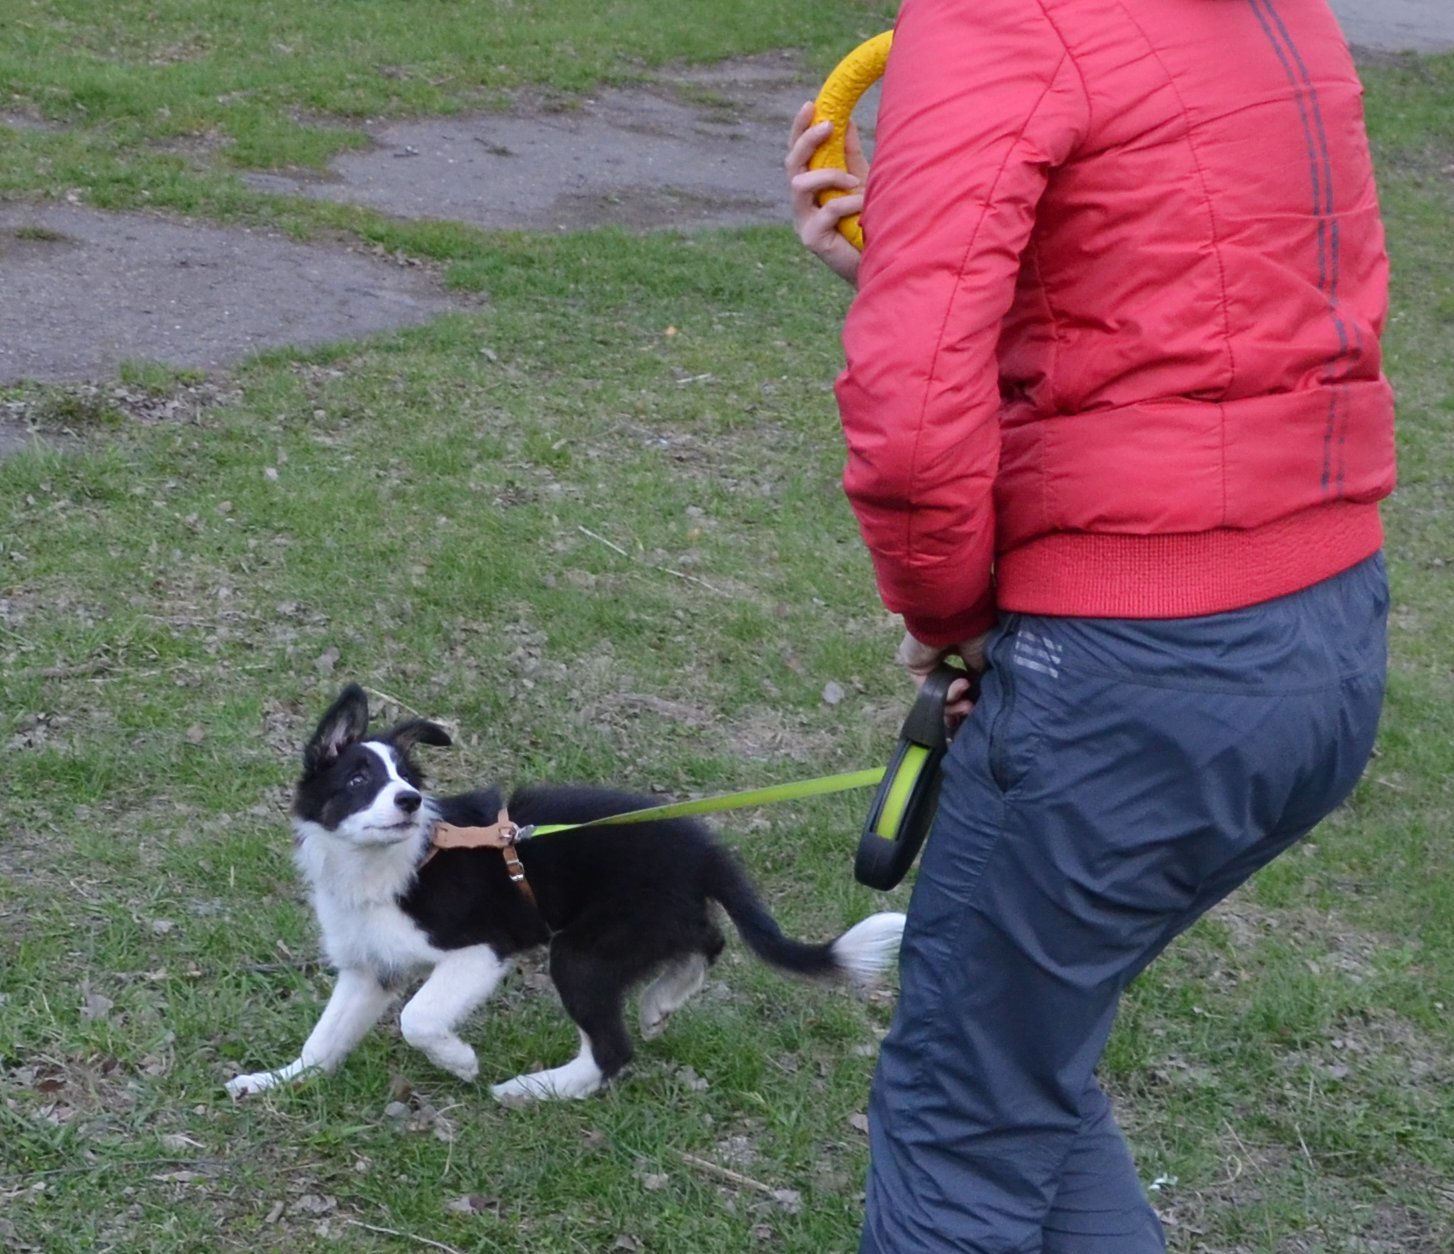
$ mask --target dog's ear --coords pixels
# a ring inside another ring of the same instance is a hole
[[[349,684],[341,693],[321,719],[313,736],[304,749],[304,767],[311,774],[331,764],[347,746],[361,739],[366,734],[369,718],[367,696],[358,684]]]
[[[443,727],[436,723],[422,719],[413,719],[401,723],[390,729],[382,738],[394,744],[403,755],[408,755],[416,744],[420,743],[440,747],[448,747],[453,743],[451,737]]]

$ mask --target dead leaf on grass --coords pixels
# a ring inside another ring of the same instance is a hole
[[[31,1251],[40,1248],[23,1242],[20,1238],[18,1229],[10,1221],[0,1218],[0,1247],[7,1251]]]
[[[676,1076],[689,1091],[702,1092],[709,1090],[710,1082],[700,1075],[690,1066],[681,1066],[676,1071]]]
[[[801,1194],[796,1190],[783,1188],[785,1189],[775,1189],[772,1194],[773,1198],[783,1210],[790,1214],[799,1214],[804,1206]]]
[[[498,1213],[501,1204],[499,1199],[476,1193],[461,1196],[445,1204],[444,1210],[453,1213],[474,1215],[486,1212]]]
[[[93,1021],[107,1018],[115,1006],[114,1001],[98,993],[91,992],[83,988],[83,1000],[80,1010],[81,1017],[86,1020]]]
[[[392,1101],[386,1105],[383,1112],[386,1118],[394,1121],[402,1130],[410,1132],[430,1131],[439,1140],[447,1144],[453,1142],[459,1134],[455,1122],[428,1102],[416,1098],[413,1105],[400,1101]]]

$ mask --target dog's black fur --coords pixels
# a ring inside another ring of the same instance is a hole
[[[499,851],[492,849],[443,849],[424,867],[399,905],[441,950],[486,943],[502,958],[548,943],[549,971],[567,1013],[588,1036],[598,1064],[608,1080],[630,1060],[633,1051],[621,1008],[627,993],[660,968],[695,951],[714,964],[724,947],[724,936],[709,914],[713,900],[724,909],[747,945],[760,959],[791,973],[813,977],[842,974],[830,943],[809,945],[785,937],[733,857],[695,820],[673,819],[550,834],[522,842],[517,851],[535,899],[532,904],[510,879]],[[576,823],[651,806],[653,798],[591,788],[535,786],[515,791],[507,800],[510,819],[522,825]],[[503,801],[498,790],[489,789],[435,799],[441,820],[461,826],[493,824]]]

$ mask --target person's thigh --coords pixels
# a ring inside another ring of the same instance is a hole
[[[893,1027],[884,1043],[871,1101],[871,1163],[864,1250],[1038,1251],[1082,1125],[1082,1101],[1126,983],[1189,920],[1284,845],[1295,814],[1300,825],[1341,801],[1366,759],[1377,712],[1372,680],[1352,680],[1365,696],[1349,702],[1347,664],[1333,657],[1305,607],[1277,604],[1234,615],[1156,625],[1013,618],[996,637],[981,704],[958,735],[947,763],[940,810],[915,887],[903,949],[901,998]],[[1347,717],[1328,720],[1341,702]]]
[[[871,1165],[864,1251],[1035,1251],[1081,1121],[1080,1101],[1111,1025],[1125,970],[1160,936],[1166,917],[1187,907],[1191,891],[1166,868],[1165,849],[1185,833],[1167,834],[1160,853],[1143,816],[1121,822],[1097,798],[1111,783],[1106,767],[1085,765],[1077,785],[1063,794],[1048,781],[1089,737],[1129,735],[1132,720],[1116,684],[1096,676],[1063,705],[1050,683],[1007,684],[1009,662],[1001,656],[988,680],[980,707],[957,737],[947,766],[937,823],[929,838],[912,901],[901,959],[901,993],[894,1024],[883,1046],[870,1102]],[[1114,725],[1087,726],[1076,712],[1115,709]],[[1129,796],[1141,787],[1133,781],[1117,791]]]

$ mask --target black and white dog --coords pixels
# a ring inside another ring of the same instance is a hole
[[[402,1035],[440,1067],[467,1081],[480,1069],[475,1052],[456,1032],[461,1023],[488,999],[520,951],[545,944],[551,978],[582,1039],[578,1056],[562,1066],[510,1079],[491,1088],[501,1102],[587,1097],[618,1073],[633,1055],[622,1005],[631,987],[650,979],[640,997],[638,1021],[649,1039],[699,987],[725,943],[708,906],[718,902],[757,957],[794,975],[868,982],[893,963],[905,922],[901,913],[876,913],[827,944],[809,945],[785,937],[732,856],[695,821],[665,820],[543,835],[517,846],[534,901],[513,882],[498,848],[432,848],[435,825],[488,826],[501,810],[501,795],[493,788],[440,798],[426,794],[411,753],[417,744],[448,746],[451,737],[436,723],[414,718],[370,738],[367,697],[351,684],[327,711],[305,749],[293,807],[297,862],[307,881],[328,959],[339,971],[333,994],[297,1059],[281,1069],[237,1076],[226,1085],[233,1097],[261,1091],[317,1070],[334,1070],[414,975],[429,973],[400,1014]],[[518,824],[576,823],[649,805],[644,798],[586,788],[535,786],[509,798],[509,817]]]

